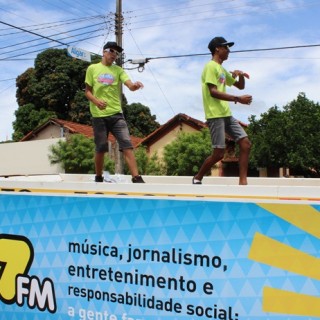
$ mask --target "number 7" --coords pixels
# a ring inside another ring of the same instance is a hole
[[[25,237],[16,235],[0,234],[0,300],[8,304],[14,303],[16,299],[16,279],[17,275],[23,275],[27,274],[33,261],[34,255],[33,247],[30,241]]]

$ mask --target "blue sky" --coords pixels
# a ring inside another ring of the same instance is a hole
[[[231,53],[224,65],[228,70],[240,69],[250,74],[245,90],[229,89],[230,94],[253,94],[253,103],[249,106],[230,103],[234,116],[247,124],[249,115],[259,115],[275,105],[282,107],[297,97],[300,92],[304,92],[311,101],[319,102],[320,49],[320,0],[189,0],[153,0],[145,3],[140,0],[122,0],[122,9],[124,18],[123,43],[126,56],[124,60],[146,58],[153,58],[146,64],[143,73],[133,68],[137,66],[126,62],[124,66],[132,79],[143,81],[145,88],[137,92],[125,91],[129,103],[138,102],[148,106],[161,124],[179,113],[184,113],[197,119],[204,120],[201,95],[200,78],[203,66],[211,57],[207,48],[208,42],[215,36],[223,36],[229,41],[236,42],[231,51],[245,51]],[[20,28],[54,39],[63,39],[59,48],[66,48],[68,44],[92,52],[100,54],[104,43],[115,39],[113,23],[116,9],[116,0],[95,1],[91,0],[23,0],[13,0],[9,1],[0,0],[0,61],[1,65],[0,72],[1,111],[0,142],[10,138],[13,132],[12,123],[15,119],[14,113],[17,108],[15,79],[28,68],[33,67],[36,55],[43,50],[58,45],[52,41],[45,41],[37,36],[8,26],[8,24]],[[250,50],[291,47],[307,46],[303,48],[263,51],[246,51]],[[169,56],[184,56],[175,58]]]

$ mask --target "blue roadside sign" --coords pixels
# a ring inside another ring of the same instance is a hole
[[[91,53],[82,49],[71,46],[69,46],[67,50],[68,51],[68,55],[72,57],[86,61],[91,62]]]

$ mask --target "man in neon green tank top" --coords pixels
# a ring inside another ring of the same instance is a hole
[[[104,162],[104,153],[108,150],[107,137],[110,131],[115,137],[119,143],[119,147],[123,154],[131,174],[133,183],[144,183],[143,178],[139,175],[127,124],[122,113],[120,95],[120,87],[122,83],[128,87],[132,92],[144,87],[141,82],[132,82],[127,74],[121,67],[114,64],[117,57],[124,50],[114,42],[107,42],[104,46],[102,59],[100,63],[90,65],[87,70],[85,80],[86,87],[85,94],[89,101],[94,133],[95,148],[95,169],[96,173],[95,182],[103,182],[104,180],[102,175]]]
[[[229,47],[233,46],[235,42],[228,42],[222,37],[215,37],[210,42],[208,47],[212,54],[212,59],[205,66],[202,75],[202,91],[204,110],[211,136],[213,151],[211,155],[204,161],[199,171],[192,180],[192,184],[201,184],[203,177],[211,168],[214,164],[223,159],[225,152],[225,133],[228,133],[239,145],[240,150],[239,161],[239,185],[247,185],[247,174],[249,155],[251,144],[246,133],[237,120],[232,117],[229,102],[239,103],[247,105],[250,105],[252,101],[252,95],[246,95],[236,96],[226,93],[226,86],[234,86],[241,90],[245,88],[245,77],[250,78],[247,74],[239,70],[236,70],[230,73],[221,64],[228,59],[229,51]]]

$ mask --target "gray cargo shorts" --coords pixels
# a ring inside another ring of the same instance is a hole
[[[92,122],[94,135],[95,149],[96,152],[108,152],[108,145],[107,138],[110,132],[114,135],[119,145],[119,150],[121,151],[124,149],[132,149],[133,147],[130,136],[127,124],[124,118],[122,112],[114,115],[106,117],[92,118]]]
[[[226,147],[225,140],[225,132],[237,142],[241,139],[248,136],[245,131],[239,123],[234,117],[230,116],[230,117],[217,118],[209,119],[207,121],[211,136],[212,146],[214,148],[224,149]]]

